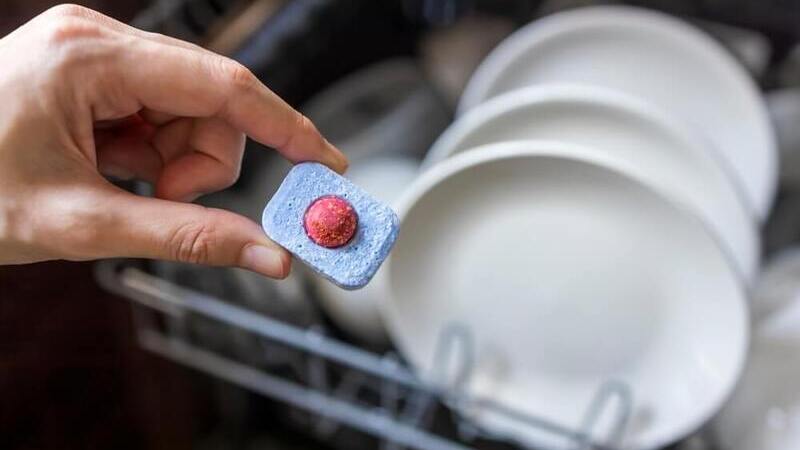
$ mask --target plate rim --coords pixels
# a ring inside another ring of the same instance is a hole
[[[705,61],[724,72],[739,88],[738,96],[746,101],[759,120],[747,125],[762,139],[760,151],[748,153],[764,155],[765,169],[763,181],[760,188],[755,188],[755,183],[748,183],[745,174],[739,171],[729,163],[737,180],[742,186],[760,221],[765,220],[774,201],[778,185],[778,156],[775,133],[770,121],[767,106],[755,83],[730,53],[709,35],[686,21],[659,11],[628,5],[599,5],[581,7],[551,14],[537,19],[518,29],[492,50],[476,69],[468,81],[456,109],[456,118],[493,97],[488,94],[500,74],[504,73],[510,64],[529,51],[546,41],[583,30],[588,26],[595,27],[603,26],[646,31],[668,37],[672,45],[677,43],[697,54],[701,54]],[[708,133],[709,140],[718,148],[717,133]],[[724,157],[724,149],[718,149],[720,156]]]
[[[422,171],[427,170],[446,159],[469,150],[454,151],[468,136],[473,135],[476,129],[502,120],[506,115],[518,115],[530,108],[539,108],[543,110],[556,104],[597,105],[636,117],[666,132],[699,158],[706,158],[709,166],[716,165],[724,182],[733,192],[741,207],[746,223],[739,224],[746,229],[754,255],[751,269],[753,273],[748,273],[747,259],[740,262],[734,251],[728,252],[736,263],[737,268],[750,282],[754,282],[760,262],[759,248],[761,244],[757,215],[729,165],[703,137],[662,109],[629,94],[605,87],[570,83],[555,83],[530,86],[497,96],[475,107],[459,118],[434,142],[422,164]],[[737,245],[727,243],[724,232],[718,231],[714,221],[704,220],[715,235],[719,235],[721,243],[732,249]],[[671,197],[670,193],[656,188],[662,196]],[[627,175],[635,175],[642,181],[641,176],[627,171]],[[569,138],[562,138],[563,142],[570,143]],[[518,139],[496,142],[510,142]],[[603,149],[601,145],[592,148]],[[678,198],[679,203],[685,202]]]

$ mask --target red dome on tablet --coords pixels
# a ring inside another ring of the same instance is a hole
[[[358,217],[352,205],[346,200],[338,196],[330,195],[318,198],[308,208],[304,216],[304,228],[309,238],[318,245],[328,248],[340,247],[348,243],[355,233],[358,223]]]

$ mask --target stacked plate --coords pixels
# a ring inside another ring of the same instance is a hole
[[[731,392],[745,361],[749,331],[748,289],[759,271],[759,225],[769,211],[776,184],[776,153],[767,114],[758,91],[746,73],[714,40],[679,19],[629,7],[592,7],[555,14],[524,27],[500,44],[478,68],[461,99],[458,118],[431,148],[424,163],[425,170],[397,203],[403,230],[384,272],[381,316],[394,343],[423,377],[430,373],[440,333],[455,324],[470,331],[474,348],[472,373],[464,388],[471,397],[488,399],[564,427],[578,428],[595,391],[610,379],[626,384],[633,396],[633,408],[621,443],[606,441],[602,420],[591,440],[637,450],[662,447],[694,431],[717,412]],[[480,425],[537,447],[564,448],[570,444],[477,406],[468,411]]]

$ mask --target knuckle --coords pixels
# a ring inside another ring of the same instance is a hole
[[[101,32],[100,27],[90,21],[77,17],[61,17],[48,25],[46,33],[49,44],[60,46],[84,39],[98,37]]]
[[[47,66],[62,79],[69,79],[77,73],[86,74],[100,78],[102,74],[112,71],[114,66],[111,62],[119,56],[118,46],[113,40],[103,39],[104,33],[101,27],[89,20],[79,17],[64,17],[51,21],[43,27],[43,41],[51,56]]]
[[[224,58],[222,64],[223,75],[229,82],[233,89],[241,91],[249,91],[255,87],[258,81],[254,74],[246,67],[240,63],[229,59]]]
[[[286,135],[285,141],[277,147],[281,149],[287,149],[294,146],[298,137],[303,136],[307,136],[316,134],[316,128],[312,121],[302,113],[295,111],[289,123],[289,131]]]
[[[172,258],[177,261],[200,264],[208,264],[211,260],[211,253],[217,240],[216,229],[213,225],[205,223],[190,223],[179,227],[171,237],[168,244],[173,253]]]
[[[46,11],[41,15],[51,17],[75,17],[84,16],[87,14],[88,8],[80,5],[66,3],[53,6]]]
[[[317,129],[313,123],[308,117],[303,114],[298,112],[295,119],[295,131],[297,135],[302,135],[307,136],[312,135],[317,133]]]

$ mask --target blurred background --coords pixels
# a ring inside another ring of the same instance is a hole
[[[307,358],[295,358],[290,349],[271,348],[251,335],[213,321],[180,314],[154,318],[130,301],[131,295],[115,296],[116,267],[97,268],[94,263],[53,262],[23,266],[0,266],[0,449],[273,449],[380,448],[379,439],[339,426],[239,385],[174,362],[142,348],[140,329],[151,325],[171,335],[183,336],[249,367],[256,367],[321,390],[346,385],[346,373],[330,367],[322,372],[332,385],[313,378],[320,373]],[[277,93],[310,116],[324,133],[355,159],[399,153],[417,161],[452,119],[460,93],[478,63],[505,36],[539,16],[577,6],[600,3],[588,0],[385,0],[98,0],[77,2],[138,27],[192,41],[243,62]],[[653,0],[626,3],[662,10],[691,20],[720,40],[742,63],[765,92],[785,92],[776,103],[777,120],[789,123],[799,116],[800,102],[792,89],[800,89],[800,2],[780,0]],[[261,317],[269,317],[380,354],[391,350],[378,330],[341,327],[349,319],[315,300],[320,288],[300,274],[280,285],[234,271],[134,262],[148,284],[164,280],[213,295]],[[250,143],[241,180],[231,190],[202,200],[255,218],[289,166]],[[767,256],[797,241],[800,233],[800,197],[795,190],[800,176],[785,166],[778,201],[764,231],[764,252]],[[5,34],[57,2],[38,0],[1,0],[0,5],[0,36]],[[447,436],[460,435],[446,415],[436,415],[437,405],[423,423]],[[800,143],[798,135],[780,136],[782,159],[792,158]],[[469,444],[477,448],[517,448],[513,444],[477,440]],[[363,394],[365,402],[386,397],[380,386]],[[131,189],[146,192],[147,187],[131,185]]]

